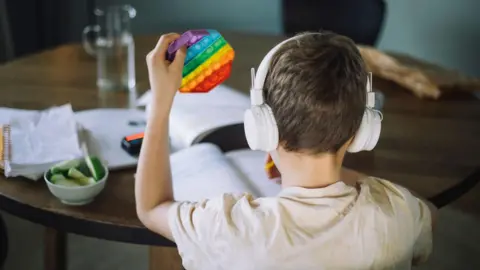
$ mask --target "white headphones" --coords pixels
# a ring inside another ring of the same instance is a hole
[[[273,56],[278,49],[285,43],[297,37],[293,37],[283,41],[270,50],[266,55],[260,64],[256,73],[253,67],[251,70],[252,84],[250,92],[251,100],[251,108],[246,111],[244,115],[244,126],[247,143],[252,150],[260,150],[270,152],[274,150],[278,147],[279,139],[278,129],[275,118],[271,109],[268,105],[264,103],[263,89],[267,73]],[[375,102],[375,94],[372,90],[372,73],[368,74],[366,90],[367,90],[366,105],[361,124],[352,142],[347,151],[352,153],[362,151],[369,151],[373,149],[377,143],[380,135],[381,127],[381,122],[384,116],[377,110],[373,109]]]

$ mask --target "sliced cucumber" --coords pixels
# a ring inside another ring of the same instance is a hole
[[[76,182],[72,180],[66,179],[65,178],[63,179],[58,180],[54,183],[57,185],[58,185],[69,187],[75,187],[82,186]]]
[[[82,186],[92,184],[96,182],[92,177],[88,177],[86,176],[81,172],[75,168],[71,168],[68,172],[68,177],[70,178],[77,183]]]
[[[74,181],[80,185],[84,186],[96,183],[95,179],[91,177],[86,177],[82,178],[74,179]]]
[[[81,172],[84,176],[88,177],[92,177],[92,175],[89,168],[85,162],[81,162],[78,167],[76,167],[77,170]]]
[[[62,162],[54,166],[50,169],[53,175],[54,174],[62,172],[67,171],[71,168],[72,168],[76,167],[80,165],[81,161],[80,159],[76,159],[74,160],[70,160]]]
[[[89,169],[91,174],[96,181],[98,181],[104,177],[105,175],[105,171],[103,166],[101,162],[98,158],[94,156],[90,156],[85,158],[85,162]]]
[[[67,179],[63,176],[65,175],[59,174],[53,174],[50,178],[50,182],[54,183],[55,184],[59,181],[65,180]]]
[[[86,176],[81,172],[75,168],[70,168],[68,171],[68,177],[73,179],[75,180],[85,178],[87,178],[87,176]]]

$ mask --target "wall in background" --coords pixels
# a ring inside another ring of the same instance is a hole
[[[388,12],[385,27],[379,45],[381,49],[404,52],[450,68],[459,70],[470,75],[480,77],[480,0],[463,0],[459,1],[445,0],[389,0],[388,5]]]
[[[460,1],[446,0],[387,0],[387,14],[384,29],[378,46],[382,49],[403,52],[472,75],[480,77],[480,24],[480,0],[464,0]],[[132,22],[132,28],[135,34],[157,34],[178,29],[199,28],[208,28],[270,34],[283,34],[281,0],[177,0],[173,1],[155,0],[89,0],[101,7],[109,4],[132,3],[137,10],[137,16]],[[11,9],[19,11],[12,16],[15,31],[14,36],[19,54],[35,52],[39,41],[36,17],[15,2],[10,1]],[[86,1],[68,0],[64,11],[57,12],[65,21],[60,28],[64,33],[57,39],[72,42],[80,42],[81,32],[88,20]]]
[[[480,0],[464,0],[460,1],[444,0],[387,0],[387,15],[382,35],[379,44],[381,49],[403,52],[450,68],[459,70],[471,75],[480,77],[480,31]],[[181,29],[205,27],[223,30],[231,30],[272,34],[279,34],[283,33],[281,0],[204,0],[200,1],[184,0],[169,1],[141,0],[132,1],[116,0],[97,0],[98,5],[125,3],[134,3],[138,13],[132,24],[133,32],[140,34],[159,33],[173,29]]]
[[[186,0],[165,1],[161,0],[138,0],[134,1],[114,0],[96,0],[99,5],[126,3],[130,3],[137,9],[137,16],[132,22],[132,28],[134,32],[139,34],[158,33],[175,29],[208,28],[213,28],[219,30],[228,30],[272,34],[280,34],[282,30],[281,4],[280,0],[205,0],[198,1]]]

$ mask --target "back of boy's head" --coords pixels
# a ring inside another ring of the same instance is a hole
[[[328,152],[333,153],[338,151],[348,140],[354,136],[361,123],[366,101],[367,70],[359,51],[354,42],[349,38],[329,32],[321,33],[304,33],[282,45],[273,56],[266,79],[264,89],[265,102],[271,107],[278,126],[280,145],[287,151],[315,154]]]

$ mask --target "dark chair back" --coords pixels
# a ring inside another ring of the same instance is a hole
[[[2,63],[13,59],[14,55],[14,50],[13,39],[11,34],[11,30],[9,16],[6,4],[6,0],[0,0],[0,63]]]
[[[384,0],[290,0],[283,0],[283,25],[285,34],[290,36],[302,31],[311,31],[326,30],[347,36],[359,44],[374,46],[378,40],[383,24],[385,15],[386,7]]]

